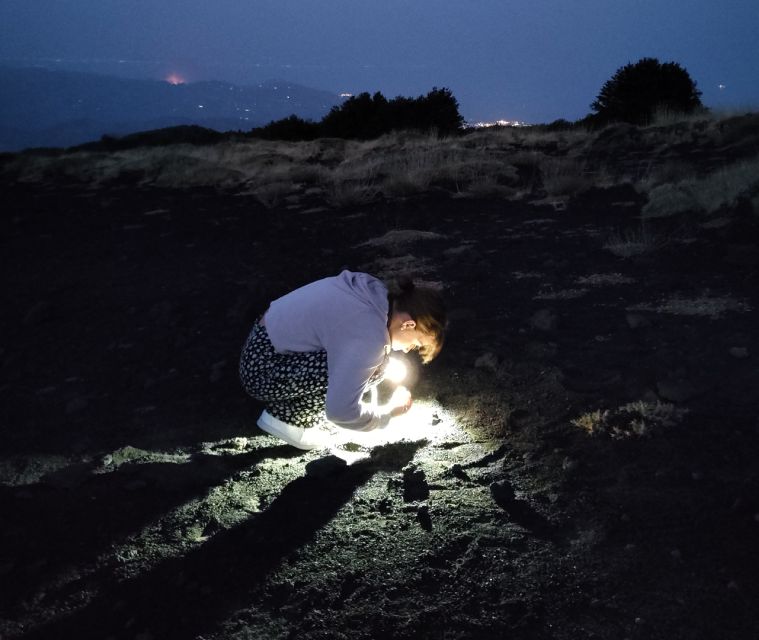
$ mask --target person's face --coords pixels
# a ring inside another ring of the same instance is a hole
[[[429,342],[429,337],[417,329],[415,321],[406,313],[394,314],[390,328],[391,346],[392,350],[399,351],[406,353],[414,349],[418,349],[424,344]]]

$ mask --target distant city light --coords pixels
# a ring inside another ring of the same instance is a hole
[[[341,93],[340,92],[339,97],[344,98],[348,98],[353,97],[353,94],[351,93]]]
[[[172,85],[180,85],[185,83],[185,79],[178,74],[172,73],[165,78],[166,82]]]
[[[493,122],[484,122],[466,123],[466,126],[470,128],[477,128],[500,127],[528,127],[532,125],[520,121],[498,120]]]

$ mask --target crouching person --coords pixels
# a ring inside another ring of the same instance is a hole
[[[385,427],[392,418],[408,411],[412,404],[411,394],[400,386],[387,404],[381,406],[362,402],[363,395],[382,381],[390,352],[418,350],[424,363],[429,363],[439,352],[444,341],[445,308],[439,291],[426,287],[416,287],[410,279],[402,279],[388,286],[370,274],[346,271],[334,277],[324,278],[297,289],[274,301],[253,328],[243,348],[240,363],[240,378],[246,392],[267,406],[256,423],[261,429],[301,449],[312,449],[324,444],[324,432],[317,428],[327,420],[341,428],[364,431]]]

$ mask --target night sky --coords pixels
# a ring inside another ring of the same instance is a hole
[[[706,106],[731,109],[756,108],[759,103],[759,0],[479,0],[460,2],[421,0],[328,0],[324,2],[293,0],[0,0],[0,64],[19,66],[39,65],[134,77],[167,78],[173,73],[188,81],[223,80],[245,85],[276,78],[336,92],[380,91],[388,97],[422,95],[434,86],[450,88],[459,100],[462,114],[468,121],[502,119],[544,123],[559,118],[576,119],[585,115],[603,83],[621,66],[647,56],[681,63],[696,81]]]

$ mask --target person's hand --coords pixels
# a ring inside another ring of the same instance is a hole
[[[389,413],[392,417],[396,417],[405,413],[411,408],[413,401],[410,391],[405,386],[398,386],[393,393],[389,401],[388,406],[390,410]]]

